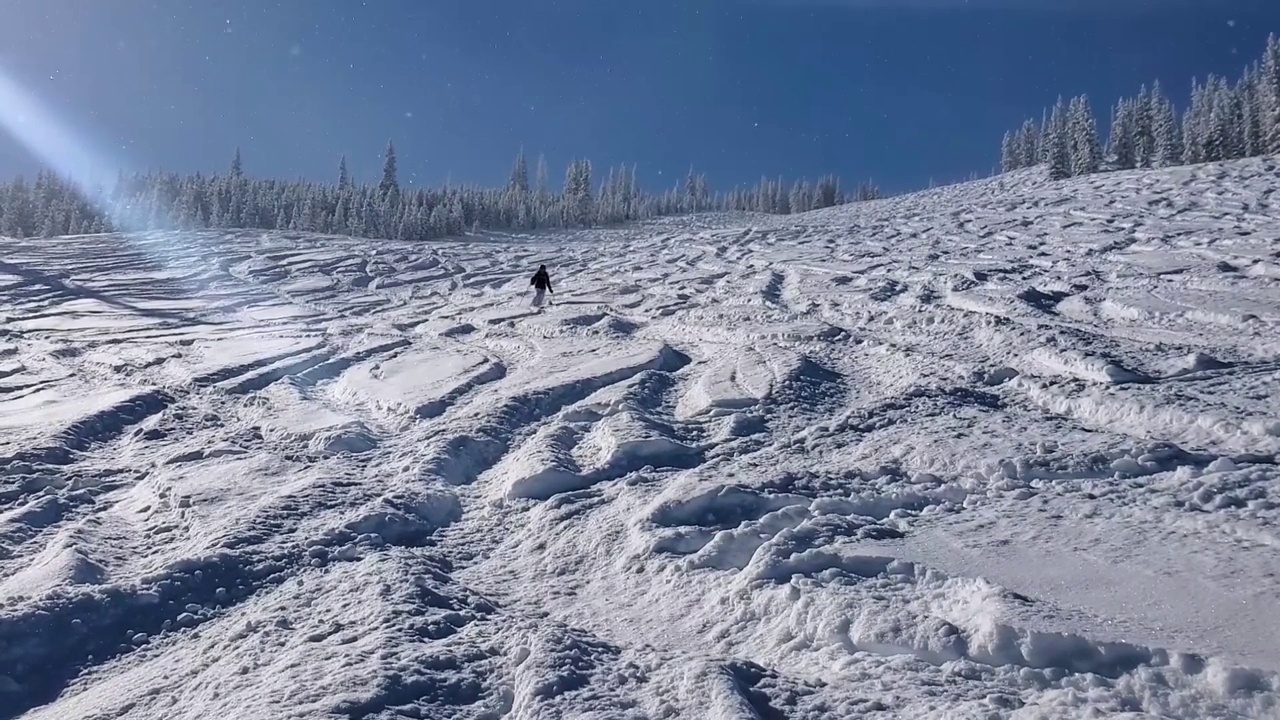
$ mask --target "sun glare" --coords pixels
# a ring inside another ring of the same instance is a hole
[[[83,136],[55,114],[45,103],[0,69],[0,125],[11,137],[62,177],[78,184],[90,198],[95,197],[97,190],[110,191],[121,165],[105,157],[86,142]],[[102,207],[115,220],[115,214],[110,207]]]

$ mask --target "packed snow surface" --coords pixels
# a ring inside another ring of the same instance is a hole
[[[502,235],[425,246],[284,233],[202,232],[0,241],[0,717],[40,719],[377,718],[1280,718],[1280,204],[1275,163],[1267,159],[1048,183],[1028,173],[791,217],[713,215],[554,235]],[[551,307],[529,308],[528,277],[546,262],[557,290]]]

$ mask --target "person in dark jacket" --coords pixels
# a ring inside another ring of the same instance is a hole
[[[545,265],[540,265],[539,268],[532,278],[530,283],[535,289],[535,296],[533,300],[532,305],[536,307],[541,307],[544,301],[546,292],[550,292],[554,293],[551,286],[551,282]]]

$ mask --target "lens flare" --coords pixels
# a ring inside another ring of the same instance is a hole
[[[172,275],[193,258],[206,258],[209,250],[206,239],[190,235],[176,236],[155,217],[140,219],[137,210],[129,207],[127,200],[117,203],[112,196],[122,167],[115,158],[99,151],[68,123],[63,120],[35,95],[0,69],[0,127],[48,168],[78,188],[86,199],[110,222],[113,231],[118,232],[121,252],[140,253],[153,263],[153,271],[161,274],[171,286],[182,288],[184,302],[201,295],[205,288],[198,276],[175,279]]]
[[[83,136],[63,121],[32,93],[0,70],[0,126],[15,140],[59,175],[79,186],[86,196],[99,204],[99,210],[107,214],[115,224],[120,219],[105,197],[95,197],[95,190],[109,191],[115,182],[121,165],[96,151],[83,140]]]

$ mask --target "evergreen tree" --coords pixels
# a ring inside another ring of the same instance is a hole
[[[684,191],[685,209],[689,212],[698,212],[698,207],[696,185],[697,179],[694,169],[691,165],[685,178]]]
[[[856,191],[855,199],[860,202],[876,200],[881,197],[880,189],[870,181],[859,184]]]
[[[1113,112],[1112,126],[1108,138],[1107,158],[1109,167],[1114,170],[1125,170],[1137,167],[1135,118],[1131,101],[1122,99]]]
[[[1072,160],[1071,156],[1072,140],[1069,134],[1068,113],[1061,96],[1054,107],[1048,119],[1046,131],[1044,135],[1049,179],[1054,180],[1060,180],[1070,177],[1072,173]]]
[[[1182,160],[1184,164],[1196,164],[1204,161],[1204,152],[1207,135],[1205,127],[1206,114],[1202,88],[1198,81],[1193,80],[1190,103],[1182,119],[1183,153]]]
[[[1236,159],[1246,157],[1247,130],[1246,125],[1247,116],[1246,107],[1250,79],[1247,72],[1233,87],[1224,77],[1220,82],[1216,100],[1215,110],[1220,130],[1224,138],[1223,159]]]
[[[1247,69],[1237,88],[1241,127],[1241,138],[1243,157],[1251,157],[1263,154],[1265,145],[1263,141],[1259,97],[1259,69],[1257,63],[1252,67]]]
[[[550,185],[548,167],[544,156],[539,155],[536,170],[536,192],[539,198],[545,200],[550,194]]]
[[[1029,119],[1024,123],[1017,141],[1018,163],[1021,168],[1033,167],[1039,164],[1040,148],[1040,139],[1037,127],[1033,120]]]
[[[1228,91],[1222,78],[1210,74],[1201,96],[1202,104],[1200,121],[1202,130],[1201,139],[1202,145],[1201,162],[1215,162],[1231,158],[1231,112],[1227,95]]]
[[[511,174],[508,186],[511,191],[522,194],[529,192],[529,183],[527,163],[525,157],[523,149],[521,149],[518,154],[512,168]]]
[[[1158,82],[1152,91],[1156,105],[1153,121],[1153,134],[1155,142],[1155,152],[1152,167],[1163,168],[1171,167],[1180,162],[1182,154],[1182,142],[1176,117],[1176,112],[1172,103],[1163,93]]]
[[[797,179],[794,183],[789,196],[789,206],[793,212],[802,212],[803,210],[812,206],[811,193],[808,186],[804,181]]]
[[[1014,132],[1008,130],[1003,137],[1001,149],[1001,164],[1002,172],[1010,172],[1022,168],[1022,157],[1016,144]]]
[[[379,186],[379,194],[385,196],[389,196],[397,194],[399,190],[399,186],[397,174],[397,163],[395,150],[392,142],[389,141],[386,148],[382,179]]]
[[[1047,165],[1050,160],[1050,150],[1048,137],[1050,130],[1050,113],[1047,107],[1042,112],[1039,134],[1040,142],[1036,164],[1039,165]]]
[[[1087,96],[1082,95],[1073,99],[1070,111],[1069,124],[1071,164],[1071,172],[1073,176],[1081,176],[1098,172],[1101,168],[1101,159],[1102,155],[1096,119],[1090,106]]]
[[[814,209],[822,209],[836,206],[839,202],[840,194],[838,179],[831,174],[820,179],[817,188],[815,199]]]
[[[226,204],[222,216],[228,227],[242,227],[246,224],[247,182],[243,175],[239,149],[237,149],[232,165],[230,176],[227,182],[228,188],[225,194]]]
[[[1280,38],[1273,34],[1269,36],[1260,67],[1257,82],[1257,106],[1261,151],[1265,153],[1280,153]]]
[[[1153,161],[1155,144],[1152,117],[1152,98],[1147,86],[1143,85],[1136,101],[1132,105],[1132,113],[1134,166],[1140,168],[1150,168]]]
[[[773,211],[779,214],[789,214],[797,211],[791,205],[789,193],[786,193],[783,178],[779,176],[772,184],[776,205]]]
[[[588,161],[574,159],[567,168],[564,195],[564,213],[566,226],[587,227],[593,224],[594,214],[594,204],[591,185],[591,168]]]
[[[344,153],[340,159],[338,182],[337,188],[340,193],[348,190],[351,185],[351,181],[347,166],[347,162]]]
[[[350,227],[348,223],[348,197],[346,193],[342,193],[339,198],[335,206],[333,218],[331,222],[332,232],[341,235],[350,235]]]
[[[686,177],[683,192],[683,206],[686,212],[700,212],[706,209],[710,201],[710,189],[705,175],[697,174],[691,165]]]

